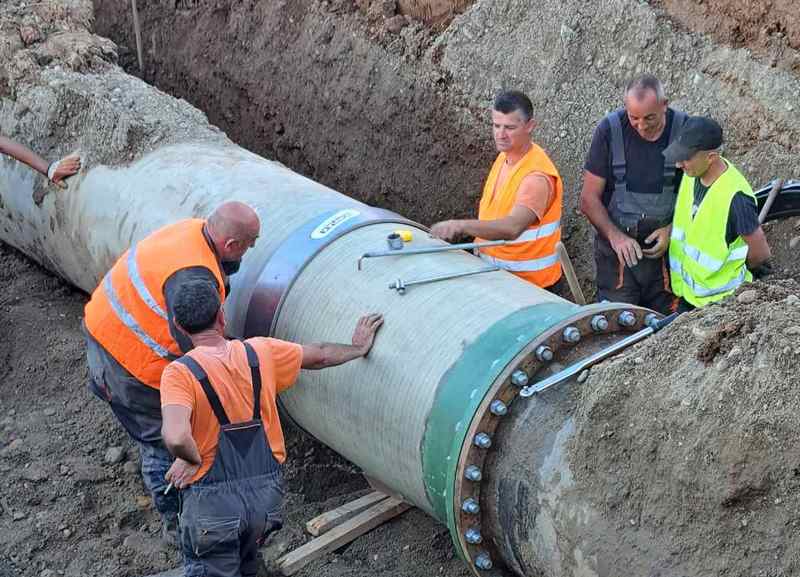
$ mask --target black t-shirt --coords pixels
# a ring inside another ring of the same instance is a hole
[[[752,234],[759,226],[757,205],[754,199],[739,190],[734,196],[730,207],[726,231],[726,241],[728,245],[732,244],[738,237]],[[694,191],[694,199],[692,211],[692,218],[695,215],[700,205],[710,187],[704,186],[699,178],[695,178]]]
[[[639,193],[659,194],[663,192],[664,178],[664,157],[662,153],[669,143],[669,137],[675,112],[668,107],[665,128],[660,138],[653,143],[642,138],[631,125],[624,110],[617,112],[620,118],[626,161],[626,181],[629,190]],[[603,118],[595,130],[584,168],[593,174],[606,180],[602,201],[605,206],[609,204],[614,188],[612,166],[610,124],[607,118]],[[676,195],[683,172],[676,169],[674,185]]]

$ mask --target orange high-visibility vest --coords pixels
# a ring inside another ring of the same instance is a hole
[[[165,282],[177,271],[186,268],[200,266],[210,269],[217,280],[221,301],[225,298],[224,280],[216,256],[203,235],[204,220],[190,219],[163,227],[131,247],[120,257],[95,290],[85,308],[85,325],[88,331],[104,349],[137,379],[148,386],[159,389],[161,373],[170,362],[182,354],[170,333],[163,290]]]
[[[531,173],[538,172],[553,177],[555,184],[553,201],[541,221],[535,223],[508,245],[482,248],[479,254],[482,258],[542,288],[555,284],[561,277],[562,271],[555,244],[562,238],[560,224],[562,207],[563,183],[555,166],[542,148],[533,143],[531,148],[517,164],[502,189],[495,190],[497,180],[506,157],[505,153],[499,154],[485,183],[479,211],[479,220],[496,220],[509,216],[516,202],[516,195],[522,180]],[[476,238],[476,242],[484,242],[484,239]]]

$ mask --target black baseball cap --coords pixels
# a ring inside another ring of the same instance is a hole
[[[677,137],[662,153],[668,163],[672,164],[689,160],[696,152],[716,150],[721,147],[723,140],[723,134],[721,126],[711,118],[699,116],[692,116],[686,120]]]

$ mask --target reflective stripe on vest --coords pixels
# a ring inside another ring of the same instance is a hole
[[[683,281],[692,291],[696,296],[705,298],[732,291],[745,282],[747,274],[747,268],[743,266],[737,277],[733,279],[724,285],[713,289],[708,288],[692,278],[682,267],[681,262],[674,258],[669,259],[671,272],[680,275]]]
[[[719,271],[726,263],[741,260],[746,260],[749,248],[747,245],[731,250],[726,259],[722,261],[702,252],[701,250],[685,242],[685,231],[674,226],[671,236],[672,240],[682,243],[682,249],[684,254],[700,265],[707,269],[712,273]]]
[[[511,272],[533,272],[543,270],[558,263],[559,259],[557,254],[529,260],[509,260],[501,259],[479,252],[479,256],[484,260],[495,265],[504,270]]]
[[[168,359],[178,358],[171,353],[143,330],[133,317],[120,303],[111,281],[111,273],[106,274],[103,283],[104,291],[113,311],[122,323],[137,336],[139,340],[161,358]]]
[[[85,326],[94,339],[132,375],[146,386],[158,389],[162,372],[174,355],[178,355],[180,349],[173,336],[168,323],[169,313],[163,289],[166,281],[178,270],[194,267],[205,267],[214,275],[221,300],[225,297],[224,278],[217,259],[203,232],[204,221],[199,219],[187,219],[170,224],[150,233],[118,258],[105,278],[101,279],[85,308]]]
[[[156,314],[164,320],[168,320],[167,314],[163,310],[158,304],[149,291],[139,273],[136,258],[137,245],[134,245],[129,251],[127,259],[127,266],[129,279],[143,302]]]
[[[558,232],[560,228],[560,220],[544,225],[527,229],[519,236],[507,244],[513,244],[536,241],[554,234]]]

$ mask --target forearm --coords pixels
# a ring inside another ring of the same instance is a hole
[[[768,246],[766,250],[750,251],[748,254],[746,264],[749,269],[754,269],[760,266],[766,262],[771,256],[771,252]]]
[[[498,219],[496,220],[466,220],[462,221],[463,231],[466,236],[479,237],[483,239],[491,241],[498,240],[515,240],[520,234],[515,226],[511,223],[506,222],[506,219]]]
[[[754,233],[743,237],[748,246],[748,252],[746,262],[748,268],[753,269],[765,263],[771,256],[771,251],[762,228],[758,227]]]
[[[46,176],[48,171],[48,164],[44,159],[22,144],[15,142],[5,137],[0,137],[0,152],[10,156],[23,163],[35,170]]]
[[[197,465],[201,464],[201,458],[195,442],[191,434],[184,434],[174,439],[170,439],[168,436],[164,436],[164,441],[167,448],[174,457],[182,459],[192,464]]]
[[[364,348],[359,346],[333,343],[317,343],[304,346],[304,361],[301,368],[307,369],[316,370],[339,365],[364,356],[365,352]]]

